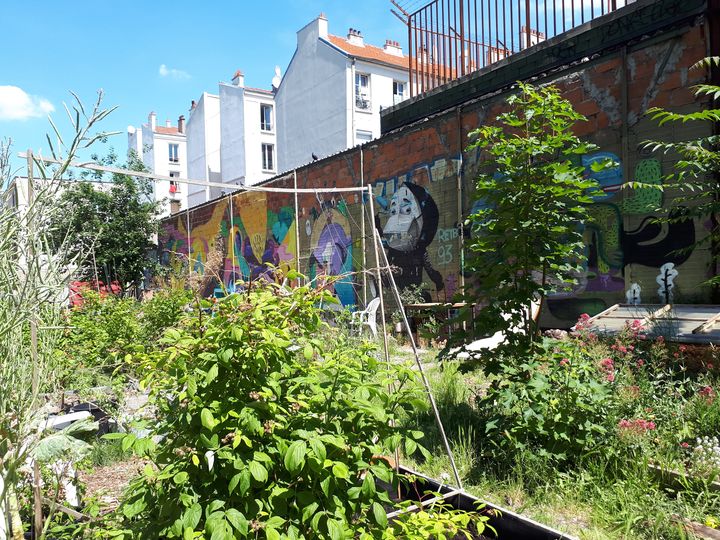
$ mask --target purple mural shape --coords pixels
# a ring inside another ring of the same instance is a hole
[[[345,232],[341,225],[333,222],[326,225],[323,229],[319,237],[317,245],[313,250],[312,254],[318,265],[322,269],[329,275],[338,275],[342,274],[344,270],[344,266],[348,253],[348,248],[352,242]]]

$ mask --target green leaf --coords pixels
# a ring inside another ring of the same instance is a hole
[[[183,484],[187,482],[189,477],[188,473],[184,471],[182,471],[177,473],[173,476],[173,480],[175,484],[179,485]]]
[[[367,472],[363,481],[362,486],[362,494],[367,498],[372,497],[375,493],[376,489],[375,485],[374,476],[369,472]]]
[[[183,524],[185,528],[194,531],[198,524],[202,515],[202,508],[199,503],[195,503],[183,513]]]
[[[249,465],[249,470],[255,480],[261,483],[267,482],[268,477],[268,472],[266,468],[261,464],[255,461],[251,461]]]
[[[305,456],[307,452],[307,446],[304,440],[294,441],[289,447],[285,455],[284,462],[286,468],[289,472],[294,473],[302,468],[305,463]]]
[[[349,470],[346,464],[342,462],[335,462],[332,468],[333,475],[337,478],[345,479],[349,479]]]
[[[313,358],[314,352],[312,345],[310,343],[306,343],[303,350],[304,358],[309,361]]]
[[[205,385],[209,384],[217,378],[218,374],[218,366],[217,364],[213,364],[208,371],[205,378]]]
[[[381,504],[377,502],[374,502],[371,507],[374,518],[376,522],[380,527],[387,528],[388,522],[387,515],[385,510]]]
[[[210,431],[212,431],[217,424],[217,422],[213,416],[210,410],[203,408],[201,412],[201,422],[204,427]]]
[[[266,527],[265,529],[266,539],[269,540],[281,540],[281,537],[277,530],[271,527]]]
[[[243,535],[247,535],[248,531],[248,521],[242,513],[232,507],[231,509],[227,510],[225,514],[227,519],[235,529]]]
[[[343,536],[343,529],[341,524],[335,520],[331,519],[328,519],[327,522],[328,533],[331,540],[342,540]]]
[[[315,438],[313,438],[308,441],[312,450],[321,462],[325,461],[327,457],[327,453],[325,445],[319,440]]]

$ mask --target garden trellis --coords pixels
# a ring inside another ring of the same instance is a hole
[[[361,211],[359,223],[362,258],[362,287],[363,303],[367,305],[367,276],[372,275],[375,282],[375,293],[381,300],[381,318],[383,341],[383,350],[386,362],[390,362],[387,338],[383,289],[384,282],[390,285],[392,295],[402,316],[402,322],[412,348],[416,365],[429,400],[442,441],[449,460],[457,487],[462,489],[462,483],[434,396],[431,389],[408,319],[402,307],[403,303],[378,230],[375,226],[376,215],[372,188],[361,175],[361,185],[356,187],[322,187],[304,188],[298,187],[297,170],[284,177],[287,183],[292,182],[292,187],[275,187],[266,185],[240,186],[230,195],[228,204],[230,233],[232,273],[237,267],[234,233],[236,229],[234,199],[253,192],[268,196],[286,196],[291,203],[290,207],[293,211],[292,219],[295,232],[294,251],[295,268],[300,270],[303,256],[300,247],[300,210],[299,195],[313,195],[321,207],[321,212],[326,210],[325,197],[339,195],[341,205],[346,205],[345,194],[352,194],[359,198]],[[92,162],[71,161],[69,167],[101,173],[116,174],[145,179],[155,183],[163,181],[227,190],[233,186],[217,182],[160,175],[154,173],[107,166]],[[19,156],[28,160],[28,189],[32,194],[34,180],[30,164],[34,162],[53,165],[62,165],[63,161],[34,155],[29,151]],[[188,271],[192,273],[191,248],[191,209],[184,211],[185,217]],[[372,250],[375,268],[366,268],[366,219],[368,219],[372,233]],[[340,231],[335,227],[322,231],[329,236],[329,243],[342,244],[343,239],[339,238]],[[243,247],[257,252],[263,249],[262,245],[258,246],[255,238],[251,238]],[[314,255],[312,246],[304,256],[309,260]],[[327,211],[337,213],[336,206],[327,206]],[[250,212],[260,218],[265,209],[258,212]],[[353,272],[334,276],[341,279]],[[244,201],[252,207],[253,202],[240,200],[241,205]],[[362,164],[363,154],[361,147],[360,158]],[[351,219],[357,226],[357,221],[351,215]],[[354,256],[350,255],[351,261],[355,262]],[[218,217],[217,224],[219,230],[220,221]],[[309,276],[314,280],[318,276]]]

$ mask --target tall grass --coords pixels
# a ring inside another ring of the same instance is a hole
[[[68,241],[52,246],[50,224],[60,181],[76,154],[108,134],[93,131],[97,125],[111,110],[101,108],[102,93],[88,112],[76,96],[74,105],[66,109],[73,129],[71,137],[66,143],[51,120],[59,146],[56,150],[48,140],[54,158],[61,160],[61,164],[49,168],[39,159],[32,164],[35,181],[26,204],[18,204],[18,193],[22,194],[27,184],[13,182],[10,164],[11,141],[2,142],[0,170],[3,189],[0,195],[0,435],[0,540],[12,529],[12,538],[22,538],[23,525],[21,521],[17,493],[24,478],[19,469],[27,463],[43,434],[46,415],[43,409],[45,402],[44,395],[54,390],[53,349],[58,338],[66,286],[76,262],[69,258]],[[36,531],[37,539],[43,536],[40,531]]]

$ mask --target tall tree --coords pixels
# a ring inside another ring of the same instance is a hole
[[[80,271],[84,278],[92,280],[96,277],[103,282],[118,281],[123,291],[142,282],[145,270],[154,264],[149,255],[154,246],[153,242],[158,226],[158,204],[152,199],[152,187],[147,180],[115,173],[105,187],[100,184],[101,178],[91,176],[92,183],[82,179],[73,183],[61,193],[59,209],[54,218],[55,240],[60,241],[67,236],[77,253],[86,253]],[[142,171],[144,165],[132,154],[126,169]],[[102,162],[113,165],[116,161],[116,156],[111,152]]]
[[[470,303],[482,305],[474,324],[484,335],[503,330],[508,344],[531,348],[537,333],[536,323],[529,315],[530,301],[543,299],[547,294],[571,288],[584,260],[582,224],[588,219],[587,205],[591,203],[596,181],[584,176],[584,168],[577,164],[581,155],[592,151],[594,146],[579,140],[572,132],[573,125],[586,119],[553,87],[537,87],[518,82],[518,92],[507,99],[509,110],[498,116],[496,125],[486,125],[469,134],[475,139],[470,148],[480,148],[484,159],[475,186],[476,210],[469,218],[472,232],[468,245],[468,269],[471,274],[466,291]]]

